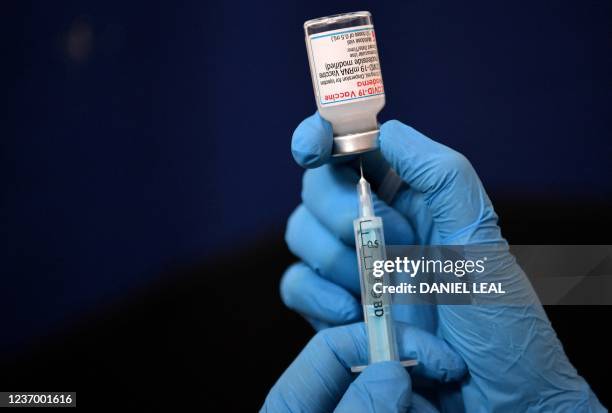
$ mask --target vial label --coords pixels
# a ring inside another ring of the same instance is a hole
[[[370,99],[384,94],[383,84],[374,29],[372,25],[367,25],[314,34],[309,37],[309,44],[312,60],[314,81],[320,105],[329,106],[362,99]]]

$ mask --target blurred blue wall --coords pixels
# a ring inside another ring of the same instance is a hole
[[[2,116],[0,151],[2,262],[0,301],[1,349],[9,349],[70,322],[149,282],[165,270],[200,261],[221,251],[249,246],[264,234],[282,230],[286,218],[299,199],[301,170],[293,163],[289,149],[291,133],[300,120],[315,110],[301,26],[305,19],[366,8],[374,14],[388,101],[380,120],[397,118],[468,155],[491,192],[529,199],[534,196],[585,199],[611,196],[611,47],[612,3],[604,2],[509,1],[505,2],[406,1],[400,2],[309,1],[305,2],[190,2],[114,2],[94,1],[19,3],[9,6],[3,22],[5,99],[9,106]]]

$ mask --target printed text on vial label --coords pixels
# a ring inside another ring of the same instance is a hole
[[[337,32],[330,34],[315,35],[310,37],[318,97],[322,105],[331,104],[358,99],[365,99],[384,94],[383,85],[374,30],[370,25],[369,27]]]

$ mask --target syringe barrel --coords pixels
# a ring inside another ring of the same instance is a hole
[[[379,277],[374,271],[376,262],[384,262],[386,258],[386,253],[382,221],[381,217],[371,216],[369,217],[360,217],[354,221],[354,228],[357,254],[358,256],[362,301],[369,346],[369,363],[393,360],[399,360],[393,320],[391,312],[391,304],[390,297],[386,294],[375,293],[374,288],[377,283],[381,285],[388,285],[388,275],[383,270],[383,275]]]

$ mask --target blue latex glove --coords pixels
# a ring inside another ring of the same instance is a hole
[[[468,366],[469,378],[463,384],[460,397],[452,398],[450,411],[486,412],[559,411],[605,411],[587,384],[570,363],[540,303],[525,275],[508,251],[504,252],[492,262],[497,280],[529,304],[522,306],[401,306],[393,312],[396,318],[436,333],[458,351]],[[297,163],[308,168],[303,178],[302,203],[290,217],[286,233],[286,240],[291,250],[305,264],[289,267],[281,281],[281,295],[286,305],[304,315],[318,329],[361,319],[361,309],[358,301],[359,285],[351,221],[358,215],[356,191],[357,172],[346,165],[330,161],[332,139],[331,126],[316,113],[301,123],[293,135],[292,150]],[[406,184],[398,193],[391,206],[375,199],[376,214],[382,217],[388,245],[465,245],[470,244],[495,245],[507,251],[507,245],[497,224],[497,216],[474,169],[464,156],[397,121],[389,121],[382,125],[380,135],[380,152]]]
[[[355,375],[350,373],[350,367],[367,364],[367,339],[363,322],[324,330],[315,336],[282,375],[269,393],[261,410],[265,412],[329,412],[333,411],[354,413],[365,412],[438,412],[425,398],[412,393],[410,376],[404,367],[397,362],[383,362],[370,365],[354,380]],[[401,358],[416,358],[423,361],[412,369],[413,374],[444,382],[457,380],[465,376],[466,368],[461,358],[442,340],[417,328],[398,323],[398,341],[402,350]]]

